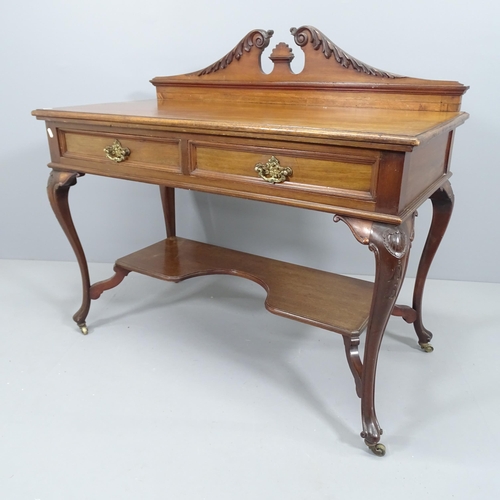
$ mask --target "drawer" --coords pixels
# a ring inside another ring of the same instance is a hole
[[[121,134],[91,133],[76,131],[69,131],[59,130],[60,153],[63,158],[104,162],[110,165],[131,166],[135,164],[150,167],[179,172],[181,167],[180,141],[175,139],[131,136]],[[110,159],[104,149],[117,144],[118,149],[109,154],[117,160]],[[120,147],[127,152],[120,157]]]
[[[327,193],[372,200],[379,161],[379,155],[374,151],[347,153],[345,148],[339,148],[330,153],[301,150],[262,148],[239,145],[203,143],[192,141],[190,145],[190,165],[191,175],[215,180],[219,179],[234,180],[251,184],[257,183],[270,186],[270,189],[303,190],[323,194]],[[282,182],[271,183],[263,179],[255,169],[257,164],[265,164],[274,156],[282,169],[291,168],[291,174]]]

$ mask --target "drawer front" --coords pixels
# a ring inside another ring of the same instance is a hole
[[[207,143],[199,143],[192,141],[190,145],[190,175],[214,179],[236,180],[250,184],[259,183],[263,185],[273,184],[274,189],[284,188],[311,192],[335,194],[365,199],[373,199],[374,184],[378,165],[378,154],[371,152],[364,155],[351,155],[344,153],[319,153],[311,151],[259,148],[251,148],[234,145],[218,145]],[[259,164],[264,165],[274,156],[282,169],[290,168],[291,172],[283,181],[269,182],[260,176],[255,167]]]
[[[110,165],[131,166],[135,164],[155,168],[179,172],[181,167],[181,157],[179,140],[173,139],[144,137],[146,138],[133,137],[120,134],[96,134],[59,130],[60,153],[63,158],[104,162]],[[118,148],[113,150],[108,150],[109,157],[104,150],[114,145]],[[120,157],[120,151],[124,152]]]

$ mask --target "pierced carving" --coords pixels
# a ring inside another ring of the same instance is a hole
[[[198,76],[209,74],[224,69],[231,64],[234,59],[239,60],[245,52],[250,52],[254,46],[263,51],[267,47],[274,32],[273,30],[253,30],[246,35],[236,46],[235,48],[215,63],[208,67],[198,72]]]
[[[309,42],[312,42],[314,50],[321,50],[326,58],[329,59],[333,56],[336,61],[345,68],[351,67],[355,70],[369,75],[378,76],[384,78],[394,79],[403,77],[375,68],[366,64],[351,56],[336,45],[325,35],[319,30],[311,26],[303,26],[299,28],[291,28],[290,31],[294,38],[295,42],[298,46],[303,47]]]
[[[401,259],[406,253],[409,247],[409,243],[407,235],[399,229],[395,230],[389,229],[384,232],[383,237],[383,242],[385,247],[390,254],[399,259]]]

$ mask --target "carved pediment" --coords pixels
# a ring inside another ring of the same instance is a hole
[[[273,70],[268,74],[261,69],[261,55],[269,44],[274,31],[260,29],[252,30],[230,51],[220,59],[204,69],[184,75],[154,78],[152,82],[157,88],[158,99],[205,99],[203,87],[211,89],[211,100],[233,98],[233,89],[244,91],[247,102],[276,103],[299,102],[305,99],[312,105],[327,105],[357,107],[378,107],[413,110],[455,111],[459,109],[461,96],[468,88],[457,82],[429,80],[406,77],[373,67],[348,54],[319,30],[311,26],[290,29],[295,44],[303,50],[305,58],[304,68],[298,73],[294,73],[290,65],[294,55],[288,44],[279,43],[272,52],[270,58],[273,62]],[[398,101],[392,98],[381,98],[381,93],[406,95]],[[342,99],[332,94],[343,91]],[[220,89],[219,98],[214,87]],[[181,90],[188,87],[196,90]],[[414,96],[433,96],[423,98]]]
[[[204,69],[196,73],[201,76],[216,72],[225,69],[235,60],[239,61],[244,54],[250,52],[253,47],[260,50],[259,54],[267,47],[274,32],[273,30],[253,30],[246,35],[235,47],[235,48],[218,61]]]
[[[291,28],[290,31],[294,38],[295,43],[301,47],[306,47],[309,43],[312,44],[313,49],[322,53],[326,59],[332,59],[344,68],[348,69],[351,68],[361,73],[374,76],[393,79],[402,77],[370,66],[362,62],[348,54],[335,44],[325,35],[319,30],[311,26],[304,26],[300,28]]]

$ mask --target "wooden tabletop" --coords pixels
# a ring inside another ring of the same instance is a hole
[[[40,119],[83,120],[175,128],[181,129],[235,132],[243,134],[258,132],[260,136],[268,135],[294,135],[312,138],[350,140],[416,146],[421,142],[448,128],[455,128],[468,118],[468,114],[464,112],[407,111],[386,109],[272,105],[260,106],[252,104],[225,105],[184,101],[159,102],[151,100],[78,106],[52,109],[40,109],[33,111],[33,115]]]

